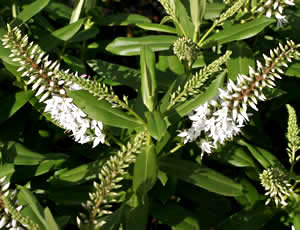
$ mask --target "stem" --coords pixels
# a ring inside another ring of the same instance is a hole
[[[185,32],[183,27],[177,19],[176,19],[175,23],[176,21],[176,23],[179,27],[185,38],[188,38],[187,34],[185,33],[187,32]]]
[[[125,103],[119,99],[117,103],[121,105],[119,106],[122,106],[122,108],[126,108],[130,114],[131,114],[136,117],[139,121],[141,121],[144,126],[146,127],[147,124],[146,123],[140,116]]]
[[[214,23],[207,32],[203,35],[201,39],[197,44],[200,48],[202,44],[205,39],[213,30],[217,25],[217,23]]]
[[[195,29],[193,37],[193,42],[196,43],[198,38],[199,27],[198,25]]]

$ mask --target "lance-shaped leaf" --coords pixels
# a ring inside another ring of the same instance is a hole
[[[43,9],[47,6],[50,1],[51,0],[37,0],[35,1],[34,1],[30,4],[24,6],[22,11],[20,12],[14,22],[13,21],[12,27],[21,25],[37,14]]]
[[[162,137],[164,137],[165,134],[167,130],[167,122],[166,122],[158,111],[153,111],[155,112],[146,112],[145,114],[145,118],[146,116],[148,126],[148,130],[153,138],[154,138],[158,141],[160,141]]]
[[[176,29],[172,27],[165,25],[153,23],[138,23],[140,24],[136,24],[136,26],[141,28],[145,30],[161,32],[172,33],[172,34],[176,34]]]
[[[76,91],[68,91],[68,96],[70,96],[75,104],[86,113],[87,113],[90,118],[103,122],[105,124],[117,127],[124,128],[136,128],[142,126],[142,125],[138,120],[133,117],[128,115],[121,110],[116,108],[113,108],[112,105],[104,100],[100,101],[95,97],[86,91],[82,90]]]
[[[206,0],[190,0],[190,9],[191,13],[192,21],[195,27],[195,30],[198,31],[203,17],[206,10]]]
[[[155,183],[157,179],[158,172],[158,168],[155,150],[155,145],[151,145],[146,147],[146,148],[144,152],[138,155],[134,168],[133,184],[133,188],[134,190],[141,198],[143,200],[148,191],[152,188]]]
[[[242,186],[231,179],[221,174],[214,170],[198,164],[189,161],[171,158],[167,158],[160,161],[159,166],[161,170],[166,172],[166,173],[186,182],[190,183],[205,189],[212,192],[226,196],[242,196]]]
[[[271,24],[275,22],[275,19],[264,17],[260,17],[254,20],[243,24],[239,24],[229,25],[223,30],[213,35],[207,39],[203,45],[206,48],[226,43],[233,41],[242,40],[252,37],[264,30],[264,28]]]
[[[139,55],[142,46],[146,45],[150,47],[151,47],[152,51],[159,51],[168,50],[170,46],[174,43],[177,38],[177,36],[165,35],[158,35],[156,36],[146,36],[137,38],[133,38],[121,37],[117,38],[109,44],[106,48],[106,50],[112,53],[125,56],[130,56]]]
[[[157,98],[156,72],[155,74],[155,56],[153,51],[147,46],[143,46],[141,49],[140,59],[141,77],[141,90],[143,102],[148,109],[148,110],[152,112],[156,103]]]

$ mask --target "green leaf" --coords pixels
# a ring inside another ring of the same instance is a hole
[[[141,79],[141,92],[144,105],[148,108],[148,110],[152,112],[156,104],[157,96],[157,85],[156,81],[155,62],[155,56],[153,51],[147,46],[143,46],[141,49],[140,57]]]
[[[155,202],[152,209],[153,215],[154,217],[163,223],[169,225],[172,229],[173,230],[200,230],[200,227],[196,219],[191,212],[188,211],[181,206],[177,204],[172,202],[168,202],[167,204],[163,205],[156,203]]]
[[[113,212],[112,214],[105,217],[102,219],[106,222],[105,223],[101,228],[101,230],[116,230],[118,225],[120,224],[121,220],[122,213],[123,211],[123,207],[125,206],[122,206],[122,207]]]
[[[249,155],[248,151],[244,148],[238,145],[236,145],[230,144],[232,145],[223,147],[218,151],[214,154],[216,158],[235,166],[236,167],[256,167],[256,163],[255,163],[253,158],[250,156]]]
[[[25,206],[25,208],[20,212],[24,215],[30,217],[35,223],[39,224],[39,226],[42,230],[47,229],[47,224],[44,218],[44,212],[42,207],[35,196],[26,188],[22,186],[18,185],[17,187],[19,191],[18,196],[18,198],[19,204]]]
[[[60,44],[71,39],[80,29],[84,21],[84,19],[81,19],[76,22],[63,27],[55,31],[50,34],[46,34],[40,38],[40,42],[39,44],[45,51],[49,51],[56,47]]]
[[[4,165],[3,162],[0,166],[0,178],[1,178],[8,175],[13,174],[15,170],[14,167],[14,165],[12,164],[5,163]],[[0,152],[1,154],[1,150]]]
[[[300,78],[300,63],[298,62],[294,62],[296,63],[291,63],[288,67],[286,73],[285,71],[285,75],[293,77],[297,77]]]
[[[258,230],[262,229],[267,222],[271,220],[271,218],[279,211],[277,211],[266,206],[262,204],[261,204],[249,210],[244,210],[237,213],[232,216],[231,216],[222,224],[221,228],[217,229],[224,230],[240,229],[247,230],[254,230],[252,229]]]
[[[219,91],[217,90],[220,88],[222,88],[226,72],[222,72],[222,73],[217,76],[217,77],[209,86],[205,91],[204,93],[200,94],[195,97],[188,100],[184,103],[175,108],[176,113],[180,115],[180,117],[182,117],[186,115],[199,106],[212,98],[217,95]],[[173,112],[174,114],[174,111],[170,111],[170,115],[171,117]]]
[[[280,166],[284,168],[284,167],[282,164],[273,154],[266,150],[257,146],[248,143],[244,140],[240,139],[238,142],[239,144],[248,148],[248,149],[256,160],[266,169],[272,166]]]
[[[231,43],[228,48],[228,49],[232,50],[232,54],[230,58],[227,63],[228,77],[233,80],[235,81],[238,75],[239,74],[243,74],[247,75],[249,71],[249,66],[255,67],[255,62],[253,58],[251,58],[252,56],[252,51],[248,45],[244,42],[240,41],[240,42]]]
[[[12,163],[16,165],[37,165],[41,163],[46,157],[45,156],[30,150],[23,145],[19,143],[11,141],[6,143],[2,149],[2,155],[6,162]]]
[[[144,198],[149,190],[152,188],[155,183],[157,179],[158,172],[158,168],[155,150],[155,146],[151,145],[146,147],[145,151],[138,155],[136,162],[134,166],[133,185],[133,189],[138,195],[141,199],[142,203],[144,200]]]
[[[3,98],[1,98],[0,103],[1,107],[0,114],[0,124],[4,121],[8,119],[14,114],[27,103],[29,99],[33,96],[34,92],[32,91],[23,91],[11,94],[10,94]]]
[[[12,26],[13,27],[22,25],[35,15],[37,14],[47,6],[50,1],[51,0],[37,0],[29,4],[24,6],[22,11],[18,14],[17,18],[13,21]]]
[[[86,73],[86,70],[84,62],[79,58],[74,56],[69,55],[65,55],[62,57],[64,61],[72,70],[73,71],[81,73],[81,74]]]
[[[129,200],[123,205],[123,218],[124,216],[123,225],[123,229],[126,230],[144,230],[148,229],[146,228],[148,220],[149,204],[149,199],[147,195],[144,197],[144,201],[142,203],[134,193]]]
[[[96,23],[101,26],[105,25],[114,26],[118,25],[119,26],[126,26],[130,24],[134,24],[151,23],[151,20],[148,18],[144,16],[136,14],[132,14],[118,13],[112,15],[108,15],[104,16],[103,17],[99,16],[99,10],[93,10],[92,13],[94,17]]]
[[[189,6],[187,1],[175,0],[175,13],[178,20],[186,34],[188,38],[192,38],[193,36],[194,30],[194,26],[188,13],[189,11],[188,7],[192,7],[190,6]],[[181,31],[180,29],[179,31]]]
[[[243,40],[254,36],[264,30],[264,28],[271,24],[275,22],[276,20],[272,18],[263,17],[259,17],[259,18],[253,20],[253,21],[241,24],[228,25],[221,31],[217,33],[216,33],[208,38],[203,45],[203,47],[208,48],[213,46],[222,44],[227,43],[232,41]]]
[[[70,19],[70,24],[77,22],[79,20],[80,16],[83,6],[85,0],[76,0],[75,4],[74,5],[73,12],[72,10],[72,15]]]
[[[170,158],[165,159],[161,160],[159,166],[161,170],[167,172],[167,174],[176,177],[181,180],[195,185],[208,190],[209,191],[226,196],[242,196],[242,185],[238,184],[229,178],[221,174],[214,170],[198,164],[189,161]]]
[[[92,27],[86,30],[81,31],[76,34],[70,39],[67,41],[70,43],[77,43],[82,41],[86,41],[90,39],[95,38],[98,33],[99,33],[99,29],[95,26],[92,26]]]
[[[145,30],[151,31],[164,32],[169,33],[176,34],[176,29],[172,27],[160,24],[152,23],[144,23],[140,24],[136,24],[136,26]]]
[[[64,18],[68,20],[69,20],[72,14],[72,8],[65,4],[58,2],[50,1],[50,2],[45,9],[45,10],[48,14],[49,15],[55,15],[57,19],[60,18]]]
[[[109,44],[106,48],[106,50],[112,53],[124,56],[132,56],[139,55],[142,46],[146,45],[150,47],[151,47],[152,51],[159,51],[168,50],[173,43],[174,43],[177,38],[176,36],[166,35],[160,35],[154,36],[147,36],[136,38],[119,37],[117,38]]]
[[[73,168],[57,171],[54,176],[49,179],[48,181],[52,184],[66,186],[75,184],[81,184],[85,182],[96,178],[97,174],[99,173],[99,169],[103,164],[107,158],[103,158],[105,159],[95,161],[87,164],[81,164],[80,166]]]
[[[121,85],[126,85],[132,87],[136,89],[139,89],[141,84],[141,74],[138,70],[124,66],[107,62],[99,59],[95,60],[91,60],[87,61],[88,65],[100,76],[104,78],[105,80],[109,80],[120,84]]]
[[[217,18],[225,8],[226,7],[225,4],[221,3],[209,3],[211,4],[207,4],[206,9],[204,16],[204,19],[208,20],[211,19]]]
[[[111,104],[103,100],[100,101],[95,97],[86,91],[82,90],[76,91],[68,91],[68,95],[73,99],[75,104],[86,113],[88,114],[90,118],[103,122],[104,124],[122,128],[135,128],[143,126],[137,119],[128,115],[121,110],[116,108],[112,108]]]
[[[58,230],[60,229],[58,225],[56,223],[54,217],[53,217],[51,212],[49,208],[47,206],[44,211],[45,219],[47,223],[47,230]]]
[[[190,6],[191,15],[193,24],[194,24],[194,27],[198,30],[197,28],[199,28],[203,17],[206,10],[206,0],[189,0]]]
[[[145,114],[145,118],[146,116],[148,126],[148,130],[153,138],[159,141],[165,136],[167,129],[167,122],[166,122],[158,111],[153,111],[155,112],[146,112]]]

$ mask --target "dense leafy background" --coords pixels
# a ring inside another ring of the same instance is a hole
[[[299,112],[300,62],[296,62],[291,65],[276,88],[265,92],[269,100],[259,105],[259,112],[254,114],[249,125],[244,130],[243,135],[203,160],[204,165],[200,165],[200,149],[194,144],[187,144],[174,153],[170,151],[180,139],[176,135],[186,122],[182,117],[215,95],[226,79],[235,79],[238,72],[247,74],[249,65],[254,66],[257,58],[281,42],[292,39],[299,44],[300,3],[288,10],[289,22],[282,28],[278,28],[274,19],[263,17],[241,24],[233,20],[224,24],[220,31],[206,40],[203,53],[193,65],[193,72],[208,64],[227,49],[233,52],[230,61],[226,64],[227,74],[220,73],[204,93],[168,112],[168,120],[164,119],[161,112],[153,111],[152,92],[145,92],[144,84],[151,84],[158,96],[154,101],[162,113],[168,106],[168,94],[174,90],[173,82],[185,73],[184,67],[169,48],[179,36],[172,23],[158,24],[165,14],[160,4],[155,1],[78,1],[77,8],[73,1],[40,0],[12,1],[0,1],[0,38],[6,33],[6,22],[19,27],[55,59],[60,59],[63,68],[69,68],[82,74],[87,73],[94,79],[112,85],[118,96],[129,95],[129,102],[136,111],[144,116],[156,145],[146,149],[138,158],[136,163],[130,170],[124,185],[128,194],[138,194],[123,197],[124,204],[113,206],[114,213],[107,218],[107,223],[103,229],[116,229],[121,221],[125,229],[170,229],[175,230],[226,229],[289,229],[292,222],[300,219],[299,211],[300,197],[294,204],[295,208],[283,210],[272,205],[265,206],[264,190],[259,183],[258,175],[264,167],[281,164],[288,168],[285,136],[287,124],[287,112],[284,104],[290,103]],[[110,146],[101,145],[93,149],[89,144],[83,145],[77,144],[60,128],[54,125],[46,114],[41,113],[43,106],[37,102],[30,90],[25,91],[16,66],[8,56],[10,52],[0,44],[0,137],[1,155],[0,176],[11,175],[10,181],[20,189],[19,201],[28,205],[23,215],[28,215],[44,229],[76,229],[75,218],[82,209],[80,204],[88,199],[92,184],[108,156],[117,152],[119,148],[112,140]],[[125,144],[134,130],[142,125],[121,110],[113,110],[104,102],[100,104],[83,91],[69,94],[93,119],[100,119],[107,126],[107,130]],[[210,27],[212,20],[226,7],[220,0],[208,4],[201,27],[203,31]],[[189,13],[181,2],[178,7],[182,19]],[[191,19],[182,22],[188,28],[192,27]],[[210,48],[218,44],[219,52]],[[294,170],[300,173],[299,167]]]

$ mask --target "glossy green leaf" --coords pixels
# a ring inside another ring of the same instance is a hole
[[[287,72],[286,70],[285,75],[293,77],[297,77],[300,78],[300,63],[298,62],[294,62],[296,63],[291,63],[287,69]]]
[[[106,159],[102,159],[104,160],[99,160],[86,164],[81,164],[80,166],[73,168],[62,170],[58,172],[52,177],[49,180],[50,184],[54,184],[66,186],[76,183],[80,184],[92,179],[95,179],[98,173],[99,173],[99,169],[103,164]]]
[[[193,36],[194,30],[194,26],[192,22],[191,18],[189,14],[190,12],[189,8],[192,7],[187,3],[189,3],[188,1],[174,0],[175,4],[175,13],[180,24],[188,38],[192,38]],[[180,31],[178,27],[178,31],[182,32]]]
[[[123,205],[123,229],[126,230],[144,230],[148,229],[146,228],[148,221],[149,205],[150,205],[148,196],[146,194],[142,203],[134,193],[129,200]]]
[[[253,58],[252,57],[252,51],[248,45],[244,42],[240,41],[241,42],[236,42],[229,45],[228,49],[232,50],[232,54],[229,59],[227,63],[228,77],[233,80],[235,81],[238,75],[239,74],[243,74],[247,75],[249,71],[249,66],[253,67],[255,66],[255,62]]]
[[[100,16],[99,15],[98,11],[94,10],[96,11],[92,11],[92,13],[94,17],[96,23],[101,26],[104,25],[115,26],[117,25],[122,26],[126,26],[132,24],[151,23],[151,20],[148,18],[144,16],[136,14],[114,13],[116,14],[111,15],[107,15],[102,17]]]
[[[14,167],[14,165],[12,164],[4,163],[6,164],[1,164],[0,167],[0,178],[1,178],[8,175],[13,174],[15,170]],[[1,154],[1,150],[0,152]]]
[[[215,157],[220,160],[228,163],[235,166],[236,167],[256,167],[256,163],[247,150],[247,149],[237,145],[233,145],[231,144],[230,146],[226,146],[221,148],[220,150],[216,151]]]
[[[169,225],[172,229],[173,230],[200,230],[200,227],[198,223],[196,218],[193,215],[193,213],[187,210],[178,204],[172,202],[168,202],[166,205],[156,204],[157,203],[154,204],[153,213],[154,217],[163,223]]]
[[[256,160],[266,169],[272,166],[276,166],[275,165],[284,167],[280,161],[271,153],[268,151],[260,147],[256,146],[252,144],[247,143],[246,141],[241,139],[241,140],[238,141],[239,144],[248,148],[248,149]]]
[[[83,5],[85,0],[76,0],[75,4],[74,5],[73,12],[72,10],[72,15],[70,19],[70,24],[77,22],[79,20],[81,12],[83,8]]]
[[[122,207],[113,212],[112,214],[105,217],[102,219],[106,222],[105,223],[101,228],[101,230],[116,230],[121,221],[122,213],[124,205]]]
[[[169,33],[176,34],[176,29],[172,27],[160,24],[152,23],[144,23],[140,24],[136,24],[136,26],[145,30],[151,31],[164,32]]]
[[[147,118],[148,130],[152,137],[158,141],[160,141],[162,137],[166,134],[167,128],[167,122],[166,122],[158,111],[153,111],[155,112],[146,112],[145,114],[146,120]]]
[[[24,6],[22,11],[18,14],[17,18],[13,21],[12,26],[13,27],[22,25],[35,15],[37,14],[47,6],[50,1],[51,0],[36,0],[30,4]]]
[[[155,150],[155,146],[151,145],[146,147],[145,151],[138,155],[136,162],[134,166],[133,187],[134,190],[138,195],[143,200],[148,191],[152,188],[155,183],[157,179],[158,172],[158,168]]]
[[[44,211],[44,214],[47,225],[47,230],[58,230],[60,229],[55,220],[49,208],[47,206]]]
[[[124,56],[132,56],[139,55],[142,46],[146,45],[150,47],[151,47],[152,51],[159,51],[168,50],[173,43],[174,43],[177,38],[176,36],[166,35],[161,35],[153,36],[155,35],[151,36],[147,36],[135,38],[131,38],[121,37],[117,38],[109,44],[106,48],[106,50],[112,53]]]
[[[25,206],[25,207],[21,212],[22,214],[30,217],[34,222],[38,224],[41,230],[46,230],[47,228],[47,223],[44,218],[44,211],[42,207],[36,197],[26,188],[22,186],[18,185],[17,187],[19,191],[18,196],[18,198],[19,204]]]
[[[4,121],[11,117],[14,114],[27,103],[29,99],[33,96],[34,92],[32,91],[22,91],[16,93],[10,94],[5,97],[0,99],[1,110],[0,111],[0,124]]]
[[[95,60],[90,60],[87,62],[88,64],[93,70],[95,72],[106,80],[110,80],[110,81],[118,83],[121,85],[126,85],[132,87],[136,89],[139,89],[141,84],[141,74],[138,70],[124,66],[107,62],[99,59]]]
[[[99,30],[96,26],[92,26],[92,27],[86,30],[81,31],[76,34],[70,39],[69,38],[68,42],[73,43],[77,43],[82,41],[86,41],[90,39],[95,38],[99,32]]]
[[[55,15],[57,19],[58,18],[63,18],[69,20],[72,14],[72,8],[67,5],[60,2],[50,1],[50,2],[45,9],[45,10],[48,14],[49,15]]]
[[[254,230],[252,229],[258,230],[262,229],[267,223],[277,212],[277,211],[266,206],[262,204],[261,204],[249,210],[241,211],[228,218],[222,225],[219,229],[222,230],[243,229],[244,230]]]
[[[300,213],[299,209],[297,213],[296,211],[293,218],[293,224],[295,228],[295,230],[298,230],[300,227]]]
[[[213,19],[218,17],[225,8],[225,4],[221,3],[209,3],[208,5],[207,3],[206,10],[204,15],[204,19],[208,20],[209,19]]]
[[[100,101],[95,97],[86,91],[82,90],[76,91],[68,91],[68,96],[74,99],[74,103],[86,113],[88,114],[90,118],[101,121],[105,124],[112,126],[123,128],[135,128],[143,126],[138,120],[133,117],[128,115],[121,110],[116,108],[112,108],[111,104],[103,100]]]
[[[240,24],[229,25],[225,27],[221,32],[216,33],[208,38],[202,46],[206,48],[226,43],[233,41],[242,40],[252,37],[264,30],[264,28],[271,24],[275,22],[276,20],[272,18],[262,17],[258,17],[260,18],[255,19],[252,21],[246,23]]]
[[[229,178],[221,174],[214,170],[189,161],[170,158],[165,159],[160,161],[159,168],[160,166],[160,170],[165,171],[166,173],[186,182],[190,183],[205,189],[212,192],[226,196],[242,196],[242,186]]]
[[[36,152],[34,152],[30,150],[23,145],[19,143],[11,141],[7,143],[6,143],[2,149],[3,158],[4,158],[6,162],[12,163],[16,165],[37,165],[41,163],[46,157],[43,155]]]
[[[86,70],[84,62],[79,58],[74,56],[69,55],[65,55],[62,57],[64,61],[73,71],[78,72],[81,74],[86,73]]]
[[[39,45],[46,51],[50,51],[51,50],[60,44],[71,39],[80,29],[84,21],[84,19],[81,19],[76,22],[71,24],[69,24],[55,31],[50,34],[46,34],[40,38],[40,41]]]
[[[217,95],[219,91],[217,90],[220,88],[222,88],[226,72],[222,72],[224,73],[219,74],[215,80],[211,83],[205,91],[204,93],[200,94],[195,97],[188,100],[184,103],[175,108],[177,114],[178,114],[182,117],[184,116],[199,106],[212,98]]]
[[[206,10],[206,0],[189,0],[190,6],[191,15],[194,26],[196,28],[200,27],[201,22],[203,17]]]
[[[157,85],[156,81],[155,60],[155,56],[153,51],[147,46],[142,46],[144,47],[141,47],[140,59],[141,77],[141,92],[144,105],[146,106],[148,110],[152,112],[156,104],[157,96]]]

